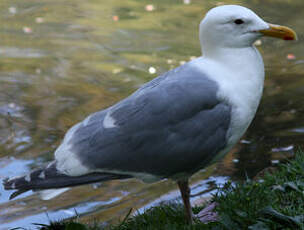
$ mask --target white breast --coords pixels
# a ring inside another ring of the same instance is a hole
[[[237,54],[224,56],[216,61],[203,58],[200,61],[200,68],[206,72],[207,71],[208,76],[217,82],[219,86],[219,90],[217,94],[218,98],[224,101],[231,106],[231,119],[228,131],[226,136],[227,140],[227,148],[225,148],[225,152],[229,151],[233,145],[237,143],[247,129],[255,115],[257,109],[262,95],[264,80],[264,66],[263,61],[258,51],[253,46],[245,50],[241,50],[239,54]]]
[[[218,94],[218,97],[226,101],[232,106],[231,115],[231,119],[229,129],[227,135],[227,145],[234,145],[243,135],[247,129],[254,117],[260,101],[262,95],[263,85],[263,81],[253,80],[244,80],[238,81],[238,79],[234,79],[232,82],[224,81],[220,82],[220,90]]]

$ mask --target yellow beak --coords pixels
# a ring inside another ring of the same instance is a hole
[[[297,40],[297,36],[294,30],[285,26],[276,25],[272,24],[267,24],[271,27],[268,29],[264,30],[260,30],[259,32],[266,36],[269,36],[283,39],[284,40]]]

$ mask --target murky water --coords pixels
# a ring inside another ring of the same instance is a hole
[[[299,42],[295,43],[276,40],[269,38],[262,40],[262,44],[259,48],[263,55],[266,68],[266,79],[264,95],[256,117],[242,141],[220,162],[193,176],[193,203],[198,197],[210,195],[216,185],[223,183],[228,179],[239,180],[247,176],[252,177],[260,170],[289,156],[301,145],[304,137],[304,47],[302,41],[304,4],[302,0],[287,1],[283,0],[221,1],[193,0],[188,4],[182,0],[122,1],[114,0],[92,1],[70,0],[66,1],[54,0],[2,0],[0,4],[0,91],[0,178],[22,174],[52,159],[53,153],[67,129],[93,112],[106,107],[128,95],[143,83],[172,68],[176,67],[195,56],[200,56],[197,26],[207,9],[222,3],[242,4],[254,10],[267,21],[290,26],[298,32]],[[14,201],[8,201],[9,193],[0,186],[0,229],[6,229],[10,227],[33,227],[32,223],[47,223],[49,219],[54,220],[74,216],[76,211],[85,222],[96,218],[102,221],[116,221],[123,218],[131,208],[141,210],[163,200],[173,199],[179,196],[174,182],[168,180],[153,184],[145,184],[134,179],[122,181],[111,181],[100,184],[77,187],[70,190],[50,201],[41,201],[36,193],[29,192]]]

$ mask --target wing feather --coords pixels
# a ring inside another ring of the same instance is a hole
[[[191,174],[211,161],[219,151],[225,147],[226,141],[226,135],[230,120],[230,109],[229,105],[219,100],[216,95],[218,88],[217,84],[200,71],[190,66],[192,62],[166,73],[146,84],[127,98],[105,110],[95,113],[75,130],[70,141],[71,150],[84,165],[92,170],[116,171],[130,173],[145,173],[165,177],[170,177],[182,172]],[[103,125],[104,120],[107,115],[111,117],[113,124],[110,128]]]

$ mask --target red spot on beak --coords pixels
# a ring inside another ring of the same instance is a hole
[[[287,40],[294,40],[294,38],[289,36],[286,36],[282,39]]]

